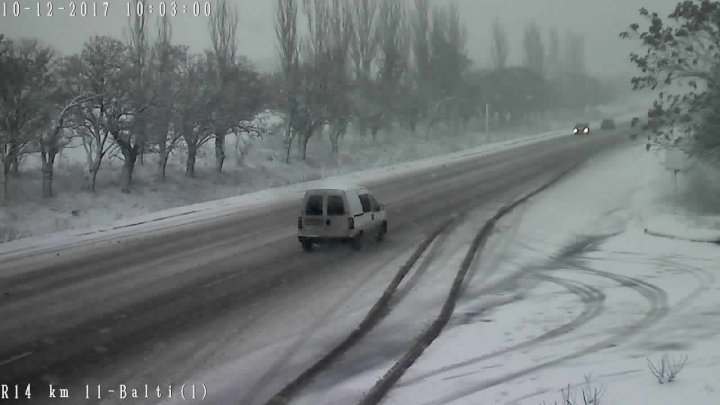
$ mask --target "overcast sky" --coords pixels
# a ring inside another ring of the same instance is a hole
[[[533,20],[541,26],[545,32],[554,25],[562,32],[566,29],[584,32],[587,46],[588,68],[595,73],[632,72],[627,56],[632,42],[618,38],[619,32],[638,19],[638,8],[645,6],[666,16],[679,0],[431,0],[436,4],[457,1],[468,30],[468,50],[471,58],[480,66],[489,65],[489,35],[491,22],[497,15],[505,26],[510,40],[511,62],[519,63],[521,59],[521,38],[523,26]],[[19,0],[21,5],[32,6],[32,11],[24,11],[21,17],[3,16],[0,8],[0,32],[10,37],[28,36],[37,37],[56,48],[63,54],[78,52],[88,37],[94,35],[109,35],[121,37],[127,24],[126,5],[129,0],[110,0],[109,16],[85,17],[69,17],[67,7],[65,11],[57,10],[65,3],[69,4],[72,0],[50,0],[55,8],[53,17],[37,17],[35,8],[38,0]],[[240,17],[238,37],[240,52],[265,67],[275,62],[275,38],[273,28],[273,13],[276,0],[229,0],[237,4]],[[174,42],[186,44],[197,51],[209,46],[206,17],[195,17],[191,15],[173,17]],[[191,11],[193,0],[175,0],[178,5],[187,5]],[[0,0],[0,7],[4,2],[10,14],[14,0]],[[102,0],[86,0],[90,4]],[[160,0],[149,0],[157,5]]]

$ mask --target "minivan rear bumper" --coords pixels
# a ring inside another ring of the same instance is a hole
[[[351,241],[352,237],[330,237],[308,236],[298,236],[299,243],[304,243],[308,241],[312,243],[321,244],[346,243]]]

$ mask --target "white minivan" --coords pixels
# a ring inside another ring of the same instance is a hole
[[[385,206],[379,203],[366,188],[352,186],[344,188],[311,189],[306,192],[302,204],[302,208],[298,221],[298,238],[305,251],[311,251],[314,244],[337,242],[349,242],[354,249],[360,250],[366,237],[374,238],[378,241],[382,241],[388,229]]]

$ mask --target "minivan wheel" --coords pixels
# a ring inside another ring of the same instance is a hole
[[[309,240],[306,239],[301,242],[302,247],[305,252],[311,252],[312,250],[312,242]]]
[[[363,236],[364,236],[362,232],[361,232],[351,239],[351,248],[354,250],[358,251],[362,250],[363,244]]]
[[[380,227],[379,232],[377,236],[377,241],[380,242],[384,240],[385,236],[387,233],[387,222],[385,221],[384,220],[382,224]]]

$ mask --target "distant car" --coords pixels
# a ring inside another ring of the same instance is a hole
[[[379,203],[366,188],[352,186],[344,188],[311,189],[306,192],[302,204],[302,210],[298,219],[298,239],[305,251],[311,251],[315,244],[338,243],[350,243],[354,250],[362,249],[363,242],[367,237],[374,238],[378,241],[382,241],[388,230],[388,225],[386,211],[384,205]]]
[[[590,134],[590,127],[589,123],[577,123],[573,128],[573,134],[575,135],[579,135],[583,134],[586,135]]]
[[[617,128],[613,119],[603,119],[600,126],[600,129],[605,130],[613,130]]]

